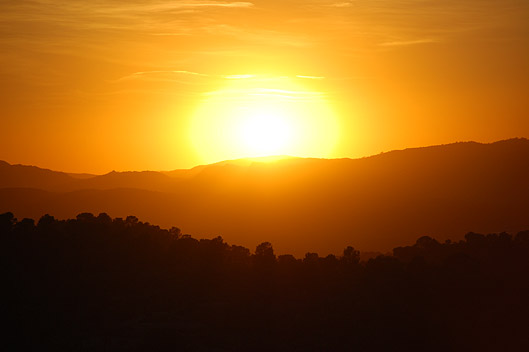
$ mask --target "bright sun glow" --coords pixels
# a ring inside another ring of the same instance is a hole
[[[247,157],[259,157],[275,155],[326,157],[331,153],[338,137],[336,119],[323,94],[304,90],[286,79],[279,82],[266,82],[250,79],[237,79],[229,86],[207,94],[195,113],[192,120],[190,137],[203,162],[210,162]],[[273,88],[281,85],[281,89]]]
[[[250,153],[254,156],[264,156],[281,154],[287,148],[289,143],[293,141],[293,129],[288,117],[280,110],[267,107],[262,107],[253,111],[249,111],[246,117],[241,121],[240,126],[239,135]]]

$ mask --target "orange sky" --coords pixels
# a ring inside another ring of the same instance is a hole
[[[401,148],[471,140],[485,142],[518,136],[529,136],[529,2],[520,0],[358,0],[354,1],[310,0],[223,1],[163,0],[3,0],[0,5],[0,54],[1,98],[0,160],[68,171],[102,173],[112,170],[170,170],[229,158],[250,156],[250,151],[238,144],[227,147],[229,136],[219,142],[199,129],[222,125],[245,97],[266,96],[262,102],[254,102],[250,110],[279,103],[272,95],[293,103],[297,135],[306,137],[301,145],[286,150],[302,156],[357,157]],[[315,131],[324,130],[328,112],[340,132],[320,141]],[[224,98],[220,108],[211,104],[211,96]],[[310,112],[296,110],[300,106],[315,106]],[[195,121],[206,119],[197,129]]]

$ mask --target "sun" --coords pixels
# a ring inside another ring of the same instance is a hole
[[[278,81],[267,81],[247,79],[240,79],[221,89],[206,94],[192,117],[190,132],[191,141],[203,162],[207,163],[230,159],[284,155],[310,157],[327,157],[337,142],[338,134],[337,120],[324,94],[310,91],[285,79]]]
[[[273,107],[257,106],[253,109],[249,109],[240,122],[237,136],[243,143],[246,151],[253,156],[258,157],[264,156],[277,155],[289,149],[290,143],[294,143],[294,130],[292,123],[282,110]]]

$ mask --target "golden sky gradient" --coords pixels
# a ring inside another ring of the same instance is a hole
[[[320,157],[358,157],[395,149],[470,140],[485,142],[529,134],[529,1],[521,0],[258,0],[254,1],[132,0],[3,0],[0,4],[0,52],[1,100],[0,159],[13,163],[31,164],[64,171],[103,173],[113,170],[169,170],[227,159],[272,153]],[[278,118],[272,125],[287,132],[262,149],[254,132],[270,129],[259,121],[277,113]],[[269,111],[244,128],[242,111],[253,116]]]

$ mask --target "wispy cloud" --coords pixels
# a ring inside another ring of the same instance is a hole
[[[334,7],[341,8],[350,7],[352,6],[352,2],[337,2],[339,3],[334,3],[329,5],[330,7]]]
[[[297,78],[307,79],[320,80],[325,78],[326,77],[320,76],[316,76],[300,75],[296,75]]]
[[[208,76],[205,74],[190,71],[180,70],[155,70],[153,71],[142,71],[136,72],[132,75],[141,75],[152,74],[163,73],[182,74],[189,75],[204,76]]]
[[[227,75],[209,74],[185,70],[150,70],[146,71],[140,71],[129,74],[114,81],[115,82],[131,79],[167,80],[171,76],[176,80],[180,79],[183,76],[202,78],[206,78],[222,80],[251,80],[255,82],[267,82],[281,80],[287,80],[296,78],[300,79],[319,80],[326,79],[322,76],[303,75],[287,76],[272,76],[248,74],[233,74]]]
[[[423,44],[436,43],[440,41],[436,39],[417,39],[417,40],[397,41],[395,41],[380,43],[379,46],[391,47],[404,46],[416,45]]]
[[[237,7],[242,8],[252,7],[254,4],[250,2],[191,2],[187,3],[180,3],[174,4],[180,8],[193,7],[224,7],[233,8]]]
[[[65,5],[63,0],[18,0],[0,4],[0,23],[9,25],[32,24],[28,29],[39,23],[38,28],[50,31],[47,27],[68,27],[72,29],[125,30],[135,32],[156,31],[163,35],[162,30],[172,28],[186,24],[190,26],[190,19],[194,23],[193,28],[197,24],[209,20],[197,18],[207,12],[218,13],[223,9],[248,9],[254,7],[253,2],[243,1],[224,1],[176,0],[172,1],[160,0],[154,0],[147,2],[125,2],[78,0]],[[59,32],[51,32],[47,34],[58,36]],[[171,30],[164,33],[173,33]]]
[[[241,74],[237,75],[230,75],[224,76],[224,78],[229,79],[245,79],[254,78],[255,76],[256,75],[246,74]]]
[[[123,81],[132,80],[160,81],[177,81],[182,82],[182,79],[188,79],[195,77],[200,77],[205,78],[210,76],[206,74],[191,71],[183,70],[150,70],[148,71],[138,71],[109,82],[110,83],[118,83]]]
[[[274,81],[268,77],[248,75],[256,68],[290,70],[299,62],[305,71],[298,75],[290,71],[290,78],[303,85],[324,86],[359,74],[351,64],[336,68],[320,59],[322,52],[332,51],[333,61],[339,64],[348,62],[347,58],[377,51],[386,51],[440,42],[449,43],[458,36],[500,40],[516,35],[518,40],[527,40],[529,1],[481,0],[291,0],[273,1],[239,0],[75,0],[2,0],[0,4],[0,64],[0,73],[31,85],[50,85],[91,89],[115,89],[117,85],[105,84],[127,80],[145,89],[155,89],[158,84],[142,84],[157,81],[163,90],[169,85],[181,83],[198,90],[205,84],[253,80]],[[245,71],[238,74],[232,69],[245,66]],[[344,77],[338,77],[332,72],[341,72]],[[170,70],[175,67],[183,70]]]
[[[251,94],[269,94],[267,93],[275,94],[279,94],[295,96],[316,96],[324,94],[320,92],[318,92],[298,91],[288,90],[279,89],[261,88],[257,88],[250,93]]]
[[[202,93],[202,95],[206,97],[220,97],[223,99],[231,99],[239,101],[243,101],[246,97],[250,99],[258,96],[279,98],[290,101],[294,100],[298,101],[305,100],[311,100],[317,97],[324,97],[326,94],[322,92],[308,91],[277,89],[254,87],[256,88],[232,89],[224,89]]]

